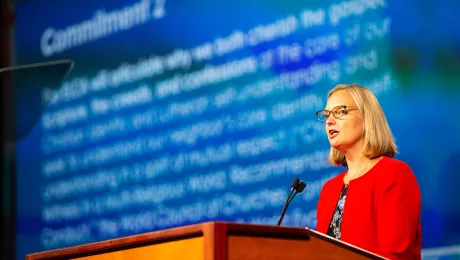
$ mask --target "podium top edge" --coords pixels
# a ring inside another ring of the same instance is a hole
[[[206,239],[213,239],[216,233],[220,233],[221,236],[238,235],[257,236],[280,237],[286,237],[298,239],[308,239],[309,231],[304,228],[292,227],[281,227],[273,225],[251,224],[214,221],[205,222],[166,229],[149,232],[117,238],[68,247],[55,249],[27,255],[25,259],[34,260],[42,259],[65,258],[73,258],[85,255],[93,254],[104,251],[115,251],[122,248],[125,249],[142,245],[162,243],[167,242],[202,236]]]

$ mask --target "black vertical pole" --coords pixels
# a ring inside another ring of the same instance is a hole
[[[1,143],[0,156],[1,186],[0,190],[1,194],[1,199],[0,203],[2,211],[1,220],[1,252],[0,259],[15,259],[15,218],[14,193],[15,189],[14,158],[14,142],[6,140],[6,134],[13,126],[12,115],[5,106],[11,103],[11,96],[12,90],[11,81],[11,77],[5,76],[0,79],[0,89],[3,99],[0,106]],[[14,18],[11,0],[0,0],[0,68],[12,66],[12,42],[12,33]],[[9,102],[4,101],[9,98]]]

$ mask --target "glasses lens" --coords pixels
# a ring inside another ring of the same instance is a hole
[[[322,110],[323,111],[318,111],[316,114],[319,121],[326,121],[328,117],[329,113],[328,111]]]
[[[335,117],[338,118],[343,117],[347,112],[345,107],[341,106],[336,106],[338,107],[335,107],[332,111]]]

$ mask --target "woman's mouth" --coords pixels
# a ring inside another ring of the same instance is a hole
[[[335,138],[338,134],[340,132],[334,129],[332,129],[328,131],[329,133],[329,135],[330,139]]]

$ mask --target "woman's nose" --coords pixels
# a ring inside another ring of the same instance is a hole
[[[333,113],[330,113],[326,120],[326,124],[328,125],[332,125],[335,124],[335,117],[331,114]]]

